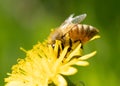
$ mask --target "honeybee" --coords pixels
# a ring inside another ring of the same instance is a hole
[[[79,15],[75,17],[72,16],[74,16],[73,14],[69,16],[60,26],[61,27],[56,28],[50,35],[48,38],[48,43],[53,44],[55,43],[55,40],[61,40],[63,44],[66,42],[66,41],[68,37],[72,43],[73,42],[79,41],[83,44],[90,40],[91,38],[98,34],[99,30],[94,27],[90,25],[83,24],[79,24],[86,18],[87,15],[85,14]]]

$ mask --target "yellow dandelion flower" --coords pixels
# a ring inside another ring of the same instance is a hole
[[[43,43],[39,43],[34,46],[32,50],[27,51],[23,50],[26,52],[26,58],[24,59],[18,59],[18,64],[14,65],[12,68],[12,73],[7,75],[9,75],[9,77],[7,78],[5,78],[5,82],[7,82],[6,86],[47,86],[51,83],[53,83],[58,86],[67,86],[67,82],[66,81],[62,75],[72,75],[76,73],[77,71],[78,70],[74,67],[72,67],[72,65],[85,66],[89,64],[87,61],[83,61],[95,55],[96,51],[93,52],[87,55],[82,56],[82,49],[80,49],[81,45],[81,43],[75,43],[73,47],[72,45],[72,49],[69,53],[68,50],[69,46],[65,46],[64,50],[63,48],[62,50],[61,41],[57,40],[56,41],[54,48],[50,45],[47,45]]]
[[[86,60],[96,54],[96,51],[86,55],[83,55],[82,50],[83,45],[88,41],[90,41],[100,37],[101,36],[97,36],[97,34],[99,31],[95,28],[91,26],[82,24],[77,24],[80,23],[86,16],[86,14],[83,14],[73,18],[73,15],[72,15],[58,28],[50,34],[47,41],[43,43],[39,43],[34,46],[33,49],[27,51],[23,49],[22,50],[26,52],[26,58],[24,59],[18,59],[18,64],[14,65],[12,68],[12,73],[8,73],[9,77],[7,78],[5,78],[6,85],[4,86],[48,86],[52,84],[56,85],[57,86],[67,86],[67,82],[63,76],[67,76],[75,74],[78,70],[72,65],[82,66],[86,66],[90,64],[84,60]]]

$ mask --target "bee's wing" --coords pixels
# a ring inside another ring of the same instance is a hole
[[[77,24],[75,23],[80,23],[81,22],[86,18],[87,14],[84,14],[77,16],[72,19],[72,23]]]
[[[63,35],[67,33],[67,32],[71,30],[71,28],[67,28],[69,25],[74,24],[78,24],[86,18],[86,14],[79,15],[79,16],[74,17],[73,18],[74,14],[71,14],[61,25],[59,29],[62,31]]]
[[[68,25],[72,23],[73,18],[74,14],[72,14],[60,25],[60,29],[65,29]]]

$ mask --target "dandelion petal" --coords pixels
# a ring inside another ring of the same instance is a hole
[[[67,86],[67,83],[63,76],[59,75],[57,75],[55,80],[53,80],[56,85],[59,86]]]
[[[85,60],[95,55],[96,53],[96,51],[95,51],[91,53],[83,56],[78,59],[80,60]]]
[[[77,71],[77,69],[73,67],[69,67],[66,69],[62,69],[61,73],[64,75],[72,75],[76,73]]]
[[[86,61],[79,61],[75,63],[76,65],[81,66],[86,66],[90,64]]]
[[[8,83],[4,86],[25,86],[22,82],[18,81],[12,81]]]

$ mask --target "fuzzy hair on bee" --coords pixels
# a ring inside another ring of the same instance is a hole
[[[54,45],[56,39],[57,40],[61,40],[64,46],[65,44],[66,46],[66,41],[69,40],[73,43],[78,41],[82,43],[83,44],[90,40],[92,38],[96,35],[97,35],[99,31],[94,27],[90,25],[82,24],[81,23],[86,17],[88,15],[84,14],[74,17],[72,16],[74,16],[73,14],[71,15],[57,28],[53,31],[51,33],[49,37],[48,38],[48,43]]]

